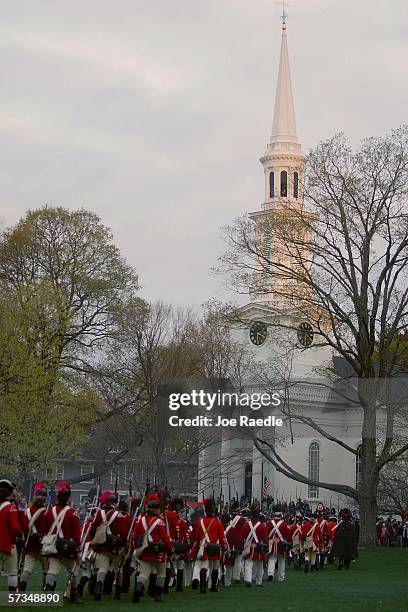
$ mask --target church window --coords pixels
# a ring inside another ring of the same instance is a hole
[[[274,198],[274,173],[272,170],[269,175],[269,190],[270,198]]]
[[[318,442],[312,442],[309,447],[309,463],[308,478],[315,480],[319,480],[320,476],[320,448]],[[319,494],[319,487],[315,485],[308,485],[308,498],[318,498]]]
[[[281,197],[287,197],[287,173],[286,171],[282,171],[280,175],[281,181],[280,189],[280,193]]]
[[[360,444],[356,450],[357,450],[356,463],[356,486],[357,490],[360,487],[362,478],[362,460],[361,455],[362,449],[362,445]]]
[[[299,177],[298,172],[295,172],[294,175],[294,198],[297,199],[299,194]]]

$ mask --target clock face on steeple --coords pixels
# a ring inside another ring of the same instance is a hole
[[[257,321],[251,324],[249,333],[251,342],[255,345],[258,346],[262,345],[265,341],[267,337],[267,328],[266,324],[262,322]]]
[[[307,322],[302,322],[299,326],[297,331],[297,335],[299,343],[304,347],[310,347],[313,342],[314,338],[314,334],[312,326]]]

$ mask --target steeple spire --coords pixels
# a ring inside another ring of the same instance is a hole
[[[291,143],[298,144],[292,88],[287,40],[287,15],[283,4],[282,25],[282,35],[280,59],[279,70],[275,101],[273,124],[270,143]]]

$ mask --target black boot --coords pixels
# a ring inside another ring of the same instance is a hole
[[[45,591],[48,592],[53,592],[55,589],[55,583],[53,584],[46,583],[45,587]]]
[[[115,577],[115,576],[114,572],[110,571],[108,571],[106,575],[103,587],[103,593],[104,595],[108,595],[112,593]]]
[[[200,572],[200,593],[205,594],[207,589],[207,570],[205,569],[201,569]]]
[[[46,575],[48,574],[44,573],[42,575],[42,590],[45,590],[46,579]]]
[[[9,592],[15,592],[17,591],[17,587],[11,586],[9,586],[8,589]]]
[[[309,561],[305,561],[304,566],[304,572],[307,573],[308,573],[309,569],[310,562]]]
[[[136,585],[133,594],[133,600],[132,598],[133,603],[139,603],[141,598],[143,594],[143,584],[141,583],[136,583]]]
[[[273,575],[269,575],[267,581],[269,582],[273,582],[273,577],[274,579]]]
[[[96,584],[96,577],[97,579],[96,573],[92,572],[91,576],[88,583],[88,591],[91,596],[93,596],[95,592]]]
[[[157,586],[156,584],[155,590],[155,594],[154,596],[155,602],[160,602],[162,601],[161,596],[163,589],[161,586]]]
[[[82,597],[78,594],[78,590],[76,586],[76,585],[71,584],[70,594],[69,601],[72,603],[83,603],[83,601]]]
[[[217,592],[218,590],[217,586],[218,582],[218,574],[219,576],[218,570],[214,569],[211,574],[211,584],[210,591],[213,592]]]
[[[163,590],[162,588],[162,592],[165,594],[168,594],[169,592],[169,585],[171,577],[171,570],[172,569],[168,568],[166,570],[166,575]],[[155,597],[156,595],[156,590],[155,592]]]
[[[149,596],[154,597],[155,592],[155,588],[156,584],[157,574],[155,574],[151,573],[149,577],[149,583],[147,592]]]
[[[199,581],[198,579],[194,579],[192,582],[192,590],[198,590]]]
[[[101,601],[102,597],[103,585],[103,583],[99,581],[97,581],[95,587],[94,596],[94,600],[97,601]]]
[[[129,593],[130,587],[131,574],[130,573],[127,569],[123,574],[121,589],[122,593]]]
[[[78,596],[82,597],[83,596],[83,592],[86,584],[89,580],[89,578],[85,576],[82,576],[79,583],[76,588],[76,592]]]
[[[183,592],[183,588],[184,572],[183,570],[179,570],[177,571],[176,584],[176,591],[181,592]]]
[[[25,592],[27,587],[27,582],[23,581],[21,581],[19,582],[19,586],[18,588],[19,592]]]
[[[119,600],[121,599],[121,586],[116,584],[115,589],[114,599]]]

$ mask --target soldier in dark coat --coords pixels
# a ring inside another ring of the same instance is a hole
[[[352,560],[356,558],[357,554],[357,542],[355,528],[352,520],[352,516],[349,509],[343,509],[340,513],[341,522],[339,523],[337,527],[333,544],[333,554],[339,561],[338,569],[341,570],[343,567],[348,570]]]

